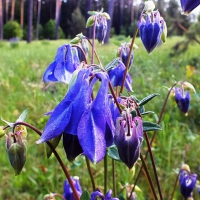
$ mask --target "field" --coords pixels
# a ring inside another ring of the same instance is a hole
[[[168,39],[167,43],[162,45],[155,49],[151,55],[147,54],[139,38],[137,38],[136,43],[139,47],[135,52],[133,65],[130,71],[133,79],[133,94],[139,99],[153,93],[161,94],[153,100],[146,106],[146,110],[151,110],[156,113],[145,116],[146,120],[156,122],[164,101],[166,94],[175,81],[187,81],[194,85],[197,92],[196,94],[191,92],[191,102],[189,111],[187,115],[182,114],[178,109],[172,97],[168,103],[161,123],[162,131],[158,132],[155,142],[153,145],[153,150],[164,197],[167,200],[171,194],[177,171],[183,163],[187,163],[190,167],[192,172],[200,174],[200,122],[199,118],[200,114],[199,102],[200,80],[199,72],[200,64],[200,45],[192,43],[185,53],[173,54],[172,47],[178,42],[186,40],[182,37],[173,37]],[[33,42],[30,45],[23,41],[12,47],[8,42],[0,42],[0,116],[7,121],[14,122],[23,110],[28,108],[29,112],[26,122],[32,124],[42,131],[48,117],[43,116],[46,112],[52,110],[63,98],[67,90],[67,85],[58,83],[47,86],[42,82],[42,76],[45,69],[53,60],[55,56],[57,48],[68,41],[64,40],[52,41],[45,40]],[[0,199],[9,200],[30,200],[41,199],[46,194],[52,192],[62,193],[65,177],[54,156],[47,160],[44,145],[36,145],[35,141],[39,138],[34,132],[28,130],[28,148],[26,164],[22,172],[19,176],[15,176],[6,154],[4,137],[0,139],[0,150],[1,154],[0,163]],[[86,167],[84,157],[79,157],[73,164],[67,161],[61,142],[59,146],[58,150],[71,175],[75,175],[79,176],[82,187],[88,189],[91,193],[92,189]],[[112,38],[112,40],[109,45],[100,46],[97,44],[96,49],[103,64],[105,65],[115,58],[115,54],[118,47],[111,43],[115,40],[125,41],[123,37]],[[134,178],[130,180],[132,173],[120,163],[116,163],[117,191],[120,192],[120,186],[127,183],[134,184]],[[97,186],[102,189],[103,187],[103,162],[97,165],[92,165],[92,169],[94,174]],[[141,178],[138,185],[142,192],[138,192],[139,199],[149,199],[149,189],[144,178]],[[177,188],[174,199],[181,199],[178,186]],[[108,159],[109,165],[109,176],[111,180],[111,159]],[[147,150],[145,142],[143,143],[142,154]],[[149,160],[149,169],[151,170],[151,165]],[[107,184],[112,187],[111,181]],[[0,125],[5,126],[4,121]],[[148,136],[151,137],[151,131]]]

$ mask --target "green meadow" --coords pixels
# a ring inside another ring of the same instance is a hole
[[[178,42],[185,41],[184,37],[172,37],[167,40],[166,44],[163,44],[156,48],[150,56],[147,53],[138,37],[135,42],[139,48],[134,51],[134,60],[132,68],[130,70],[133,80],[132,85],[134,94],[139,100],[153,93],[161,94],[146,105],[146,110],[154,111],[154,113],[144,116],[145,121],[157,122],[163,104],[169,88],[173,85],[175,81],[187,81],[194,85],[196,93],[191,92],[191,100],[189,112],[185,115],[179,111],[173,99],[173,95],[169,98],[161,124],[162,131],[157,132],[156,138],[153,147],[153,151],[164,198],[169,200],[177,173],[183,163],[189,164],[191,171],[200,175],[200,109],[200,76],[199,72],[200,66],[200,45],[192,42],[184,53],[173,50],[173,46]],[[0,42],[0,116],[4,119],[11,122],[15,122],[19,115],[27,108],[30,110],[25,121],[35,126],[42,131],[48,119],[44,114],[53,109],[63,98],[67,91],[67,85],[59,83],[45,85],[42,80],[43,73],[49,64],[53,61],[58,47],[63,44],[70,42],[66,40],[61,40],[53,41],[43,40],[41,41],[35,41],[29,44],[23,41],[14,46],[7,42]],[[0,138],[0,199],[5,200],[32,200],[41,199],[46,194],[51,193],[63,193],[63,185],[65,176],[53,155],[47,160],[46,155],[45,145],[35,145],[40,136],[28,129],[27,160],[24,168],[20,176],[15,176],[14,172],[9,162],[5,148],[5,138]],[[67,161],[61,141],[57,149],[67,168],[72,176],[79,176],[82,187],[91,192],[92,188],[86,166],[84,156],[79,156],[73,164]],[[117,40],[122,42],[126,41],[123,37],[119,37],[112,38],[109,45],[100,45],[96,43],[96,50],[99,55],[101,62],[105,65],[114,59],[118,47],[111,42]],[[134,173],[117,161],[116,163],[117,192],[119,193],[122,186],[127,183],[134,184]],[[137,185],[141,191],[137,191],[138,199],[151,199],[150,192],[147,182],[142,174]],[[92,169],[98,188],[103,189],[103,162],[96,165],[92,165]],[[112,177],[111,166],[111,159],[108,158],[109,165],[108,170],[109,181]],[[174,199],[181,199],[179,192],[179,185],[177,187]],[[147,159],[148,168],[153,175],[151,161]],[[145,154],[147,147],[145,142],[143,142],[142,153]],[[108,184],[111,189],[112,186],[111,180]],[[2,121],[0,125],[5,126],[6,124]],[[138,166],[136,166],[135,170],[137,175]],[[128,95],[125,90],[123,95]],[[149,138],[153,134],[149,132]]]

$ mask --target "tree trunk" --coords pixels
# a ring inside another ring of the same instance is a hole
[[[21,0],[20,14],[20,24],[22,29],[23,29],[24,19],[24,0]]]
[[[164,0],[158,0],[157,4],[159,5],[157,7],[162,17],[164,17],[164,9],[163,9],[165,5]]]
[[[39,32],[40,22],[41,8],[41,0],[38,1],[38,6],[37,19],[37,24],[36,35],[36,39],[39,39]]]
[[[29,3],[28,8],[28,30],[27,37],[27,41],[29,44],[32,40],[32,25],[33,21],[32,23],[33,19],[33,0],[29,0],[28,3]]]
[[[2,0],[0,0],[0,40],[3,40],[3,11]]]
[[[12,0],[11,9],[11,20],[14,21],[15,7],[15,0]]]
[[[113,16],[114,6],[115,0],[111,0],[109,1],[108,10],[108,14],[109,14],[111,19],[107,21],[108,23],[107,29],[107,33],[104,41],[105,44],[109,43],[110,33],[110,32],[112,25],[112,20]]]
[[[58,32],[59,28],[60,14],[60,13],[62,2],[61,0],[56,0],[56,10],[55,17],[56,25],[56,29],[55,34],[56,32],[55,37],[56,41],[58,38],[58,34],[59,30]]]
[[[5,22],[9,21],[8,20],[8,6],[9,0],[5,0],[5,16],[4,14],[5,18]]]

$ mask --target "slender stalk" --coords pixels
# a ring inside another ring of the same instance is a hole
[[[79,50],[83,53],[84,57],[84,60],[87,65],[87,59],[85,53],[81,47],[77,45],[73,44],[72,47],[77,47],[75,48],[81,49]]]
[[[117,196],[116,191],[116,184],[115,171],[115,161],[116,160],[112,159],[112,175],[113,181],[112,179],[113,183],[113,194],[115,198]]]
[[[172,194],[170,200],[173,200],[174,195],[175,191],[178,181],[179,176],[180,174],[180,170],[176,178],[173,189]]]
[[[87,168],[89,173],[92,185],[93,190],[94,192],[96,188],[94,179],[91,168],[89,159],[85,156]]]
[[[108,175],[107,170],[108,172],[107,163],[107,157],[105,154],[104,161],[104,196],[106,194],[107,190],[107,179]]]
[[[91,64],[94,64],[94,47],[95,37],[96,25],[97,19],[95,16],[95,19],[93,27],[93,33],[92,46],[92,51]]]
[[[153,167],[154,173],[156,180],[156,182],[157,184],[160,197],[161,200],[163,200],[162,192],[161,191],[160,182],[159,181],[157,172],[155,163],[153,154],[151,148],[149,141],[149,139],[147,133],[148,132],[144,132],[145,138],[147,143],[148,149],[148,151],[150,154],[151,159]]]
[[[94,48],[94,53],[100,65],[102,66],[102,64],[99,57],[98,56],[98,55],[95,49]],[[91,46],[92,48],[92,44],[89,38],[86,37],[86,38]]]
[[[133,36],[131,44],[129,53],[128,58],[126,64],[126,70],[125,70],[123,78],[121,87],[120,92],[121,95],[123,91],[123,90],[126,77],[126,75],[128,71],[130,60],[133,47],[134,43],[136,37],[138,32],[138,28],[136,28]]]
[[[140,158],[144,167],[144,169],[145,171],[150,184],[153,194],[156,200],[158,200],[155,190],[153,183],[148,170],[145,160],[140,152]]]
[[[159,118],[157,124],[160,124],[161,121],[164,113],[165,108],[167,104],[167,102],[169,98],[170,94],[172,90],[177,84],[177,81],[176,83],[172,85],[172,86],[168,92],[164,102],[163,105],[161,112],[159,116]],[[142,166],[139,171],[137,177],[136,175],[136,179],[134,185],[132,189],[131,193],[130,197],[131,196],[135,188],[135,186],[137,183],[139,179],[140,175],[142,171],[143,166]],[[150,143],[151,147],[155,138],[155,136],[157,132],[158,131],[154,131],[154,133],[151,139]],[[147,157],[149,152],[147,151],[145,157],[145,161]]]
[[[52,145],[51,144],[51,143],[47,141],[46,144],[47,142],[47,144],[51,149],[59,163],[62,168],[62,169],[65,174],[68,181],[70,185],[74,195],[76,199],[76,200],[80,200],[79,196],[74,186],[72,179],[71,179],[66,167],[65,166],[59,155]],[[30,128],[31,129],[39,135],[41,136],[42,134],[39,130],[30,124],[29,124],[25,122],[16,122],[14,126],[14,127],[18,125],[23,125]]]

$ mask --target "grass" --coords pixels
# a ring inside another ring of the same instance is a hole
[[[200,51],[200,46],[194,43],[189,48],[185,53],[174,56],[171,55],[173,46],[176,42],[184,40],[184,38],[178,37],[168,38],[167,43],[158,47],[151,55],[147,54],[139,38],[135,41],[140,49],[134,51],[134,63],[130,73],[132,73],[134,94],[139,100],[152,93],[157,93],[161,94],[150,103],[146,105],[146,110],[151,110],[158,114],[146,116],[144,120],[150,120],[155,122],[159,113],[168,90],[166,88],[171,86],[175,80],[186,80],[194,85],[197,91],[196,95],[192,93],[191,106],[187,117],[180,113],[172,99],[169,100],[161,125],[163,129],[157,134],[153,149],[163,192],[166,199],[170,196],[176,175],[175,170],[180,167],[182,163],[186,163],[190,165],[192,172],[199,174],[199,161],[200,146],[198,142],[200,138],[199,117],[200,112],[199,103],[199,98],[200,78],[198,69],[200,61],[199,55]],[[67,85],[59,83],[54,84],[47,89],[42,81],[42,76],[45,69],[53,60],[58,46],[69,41],[64,40],[56,41],[39,41],[28,44],[25,42],[21,42],[14,48],[6,42],[0,42],[0,49],[0,116],[9,121],[14,122],[22,111],[29,107],[29,113],[26,121],[34,125],[42,130],[48,118],[44,117],[44,113],[53,109],[63,98],[67,90]],[[65,179],[64,175],[53,156],[49,159],[46,158],[44,145],[36,145],[35,142],[39,137],[29,130],[28,133],[28,143],[27,162],[20,176],[15,176],[12,168],[9,163],[5,149],[5,142],[2,137],[0,141],[1,162],[0,174],[3,174],[0,178],[0,197],[5,200],[16,199],[25,199],[27,200],[40,199],[46,194],[50,192],[57,192],[62,194],[64,178]],[[79,157],[75,163],[69,163],[66,158],[60,143],[58,150],[71,175],[78,175],[83,188],[87,188],[91,192],[92,190],[88,174],[85,165],[84,157]],[[128,183],[132,184],[135,182],[131,178],[133,172],[128,170],[120,163],[116,163],[116,177],[118,181],[117,190],[120,191],[120,186]],[[101,46],[97,45],[97,51],[104,66],[114,59],[117,47],[112,44]],[[96,165],[92,165],[92,169],[95,176],[97,186],[102,189],[103,183],[103,163]],[[148,199],[150,194],[148,186],[143,178],[137,183],[143,192],[138,192],[140,199]],[[195,69],[192,76],[186,76],[186,65],[192,65]],[[111,178],[111,160],[108,158],[109,166],[109,181]],[[177,188],[175,199],[181,199]],[[143,154],[147,148],[144,141],[142,150]],[[151,164],[148,159],[149,168],[151,169]],[[108,187],[112,187],[111,181]],[[151,137],[151,131],[148,136]],[[5,125],[2,121],[1,125]]]

